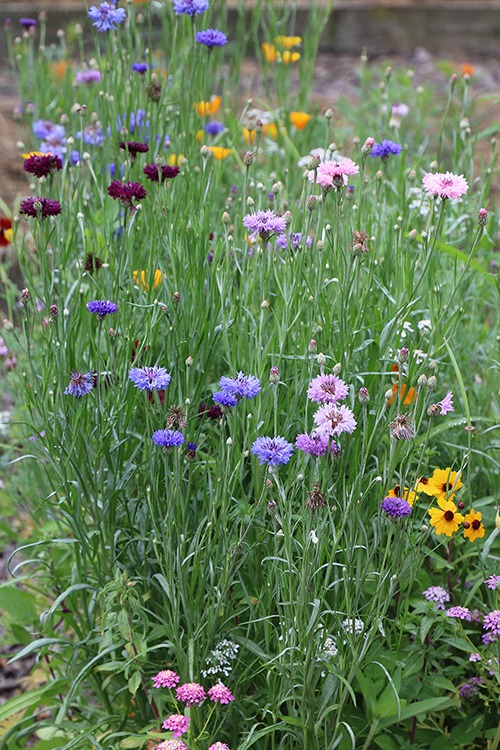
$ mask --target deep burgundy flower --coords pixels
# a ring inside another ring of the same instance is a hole
[[[63,165],[59,156],[51,154],[45,154],[41,155],[32,155],[24,160],[23,170],[39,178],[48,176],[62,169]]]
[[[59,215],[61,212],[61,205],[58,201],[39,197],[30,197],[21,202],[20,213],[36,218],[40,216],[42,218]]]
[[[160,166],[155,164],[149,164],[144,167],[143,172],[149,180],[156,182],[160,181],[162,182],[166,180],[175,178],[180,172],[179,166],[174,166],[164,165]],[[161,174],[161,180],[159,179]]]
[[[116,200],[120,200],[124,208],[129,208],[132,212],[135,208],[132,200],[141,200],[146,197],[147,194],[145,189],[140,183],[128,181],[123,183],[118,180],[113,180],[107,190],[109,196]]]
[[[122,149],[128,152],[132,157],[136,157],[137,153],[145,153],[149,151],[149,147],[147,143],[138,142],[132,141],[124,142],[126,141],[120,141],[119,146]]]

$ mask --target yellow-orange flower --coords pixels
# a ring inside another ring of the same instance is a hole
[[[221,160],[225,159],[232,153],[232,149],[219,146],[211,146],[207,148],[213,155],[216,159]]]
[[[400,402],[404,405],[409,405],[416,400],[416,392],[414,388],[410,386],[407,392],[407,385],[403,383],[399,392],[399,398]],[[394,383],[392,386],[392,396],[388,400],[388,405],[392,404],[398,392],[398,383]]]
[[[264,54],[266,62],[277,62],[280,58],[280,54],[274,45],[270,43],[265,42],[261,44],[261,48]]]
[[[141,286],[145,291],[149,291],[150,287],[147,281],[148,270],[144,270],[140,271],[134,270],[133,273],[133,277],[136,284]],[[161,269],[156,269],[154,273],[153,280],[153,288],[157,288],[161,283],[163,278],[166,278],[166,274],[162,274]]]
[[[199,116],[204,116],[209,115],[214,116],[218,111],[221,105],[222,99],[220,96],[213,95],[209,101],[204,101],[195,103],[195,107]]]
[[[449,467],[444,470],[439,469],[435,469],[433,475],[430,479],[429,484],[429,490],[428,494],[432,494],[436,497],[439,498],[452,500],[454,497],[457,490],[463,486],[461,479],[461,474],[453,471]],[[431,488],[434,492],[430,492]]]
[[[279,36],[275,38],[275,44],[283,49],[291,49],[294,47],[299,46],[302,42],[302,37],[298,36]]]
[[[185,160],[185,156],[182,154],[173,154],[173,153],[169,155],[168,160],[168,164],[171,166],[180,166]]]
[[[305,112],[290,112],[289,116],[292,123],[299,131],[305,128],[311,119],[311,115]]]
[[[418,496],[416,492],[405,487],[401,493],[401,487],[398,485],[391,489],[386,493],[385,497],[398,497],[407,501],[410,506],[414,506],[413,505]]]
[[[47,156],[52,155],[50,152],[32,151],[28,153],[23,153],[22,152],[21,157],[25,160],[33,156]]]
[[[288,64],[296,62],[300,60],[301,56],[299,52],[296,52],[284,51],[282,56],[282,60],[284,64]]]
[[[481,523],[482,517],[482,512],[477,512],[472,509],[469,513],[466,514],[464,521],[464,537],[468,539],[472,543],[475,539],[484,537],[485,531],[485,526]]]
[[[451,500],[447,500],[443,498],[438,498],[438,504],[439,508],[431,508],[428,512],[431,518],[430,523],[435,529],[438,535],[444,534],[449,537],[456,531],[464,520],[464,516],[457,512],[457,507]]]
[[[50,63],[50,69],[52,74],[55,80],[59,81],[63,80],[64,77],[68,68],[73,65],[72,61],[64,60],[60,60]]]
[[[426,494],[431,497],[436,496],[436,491],[434,486],[429,478],[425,476],[421,476],[416,485],[415,490],[418,494],[422,492]]]
[[[462,75],[466,75],[473,76],[475,73],[475,69],[473,65],[469,63],[463,63],[461,67],[461,71]]]
[[[267,123],[263,124],[262,128],[262,132],[264,136],[276,140],[278,135],[278,129],[275,123]]]
[[[249,129],[245,127],[242,131],[243,138],[245,142],[250,144],[251,145],[255,142],[256,134],[256,130],[254,129]]]

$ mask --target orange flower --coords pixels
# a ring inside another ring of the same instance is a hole
[[[242,129],[242,133],[244,141],[249,144],[252,145],[254,144],[256,136],[256,130],[254,129],[249,129],[245,127],[245,128]]]
[[[290,112],[289,116],[292,123],[299,131],[305,128],[311,119],[311,115],[305,112]]]
[[[64,79],[67,69],[73,65],[72,61],[64,60],[56,61],[50,64],[50,69],[53,76],[56,81],[60,81]]]
[[[197,110],[198,115],[201,117],[209,115],[214,116],[218,111],[222,101],[222,97],[214,95],[210,99],[209,101],[205,101],[199,102],[194,105]]]
[[[296,62],[300,60],[301,56],[299,52],[294,52],[287,51],[283,52],[282,60],[284,64],[288,64]]]
[[[408,392],[407,392],[407,386],[403,383],[399,392],[399,400],[406,406],[411,404],[416,398],[416,393],[414,387],[409,387]],[[395,398],[398,391],[398,384],[394,383],[392,386],[392,396],[388,400],[388,405],[392,404]]]
[[[485,526],[481,523],[482,517],[482,512],[477,512],[472,509],[469,513],[466,514],[464,521],[464,537],[469,539],[470,543],[476,540],[475,539],[484,537],[485,531]]]
[[[280,55],[274,45],[266,42],[261,44],[261,48],[264,54],[266,62],[270,63],[278,61],[280,59]]]
[[[434,526],[438,535],[444,534],[449,537],[457,530],[460,524],[464,521],[464,517],[458,512],[455,504],[451,501],[439,497],[438,502],[439,509],[435,508],[431,508],[428,512],[431,518],[430,522],[431,526]]]
[[[276,45],[286,50],[292,49],[294,47],[299,46],[302,42],[302,37],[298,36],[277,36],[275,40]]]
[[[475,69],[473,65],[469,63],[463,63],[461,67],[461,71],[462,75],[466,75],[473,76],[475,73]]]
[[[264,136],[276,140],[278,135],[278,129],[275,123],[267,123],[263,124],[262,128],[262,132]]]
[[[10,218],[6,217],[2,217],[0,220],[0,247],[5,246],[12,243],[13,239],[12,222]]]
[[[147,292],[151,289],[147,281],[147,277],[148,271],[144,270],[140,271],[134,270],[133,273],[133,277],[136,284],[141,286]],[[162,273],[160,269],[156,269],[154,273],[153,280],[153,288],[157,288],[161,283],[163,278],[166,278],[166,274]]]
[[[214,156],[217,160],[222,160],[228,157],[232,153],[232,149],[219,146],[211,146],[207,148]]]

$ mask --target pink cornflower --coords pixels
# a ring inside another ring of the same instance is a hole
[[[235,699],[233,695],[230,691],[221,681],[216,684],[208,690],[208,695],[211,700],[216,703],[224,704],[228,704],[230,701],[234,701]]]
[[[453,403],[452,398],[453,400],[453,395],[451,391],[448,391],[445,397],[441,401],[436,404],[440,409],[440,414],[444,416],[447,412],[454,411]]]
[[[162,742],[156,746],[155,750],[189,750],[187,745],[183,741],[176,739],[167,740]]]
[[[219,741],[210,746],[207,750],[230,750],[229,746],[226,744]]]
[[[327,436],[333,436],[338,435],[344,432],[351,433],[355,430],[357,424],[352,411],[347,407],[343,405],[339,406],[335,404],[327,404],[319,408],[314,417],[314,421],[317,426],[317,431],[320,435]]]
[[[196,682],[181,684],[176,690],[176,699],[185,703],[187,707],[201,703],[206,698],[206,694],[204,688]]]
[[[333,187],[337,188],[348,184],[348,176],[354,175],[359,173],[359,167],[355,162],[348,158],[343,158],[338,161],[329,161],[321,163],[318,167],[315,175],[315,171],[310,171],[308,175],[310,182],[314,182],[315,178],[317,183],[322,187],[327,189]]]
[[[339,378],[331,374],[326,375],[320,375],[313,379],[310,384],[307,393],[308,398],[312,401],[322,404],[331,403],[336,403],[346,397],[348,393],[348,386]]]
[[[190,721],[189,717],[179,714],[173,714],[166,719],[162,724],[162,728],[168,730],[173,731],[174,738],[178,738],[188,730]]]
[[[179,682],[180,678],[178,674],[171,670],[161,670],[156,676],[152,678],[154,688],[167,688],[171,689],[175,687]]]
[[[463,175],[456,175],[450,172],[444,173],[426,173],[422,179],[423,186],[429,195],[435,198],[439,197],[443,200],[448,199],[457,200],[468,191],[468,184]]]

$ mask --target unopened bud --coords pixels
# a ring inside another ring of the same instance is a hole
[[[362,152],[365,156],[366,155],[370,154],[373,149],[375,142],[375,141],[373,137],[367,137],[362,147]]]
[[[342,369],[342,364],[340,363],[336,363],[333,369],[333,375],[337,377],[340,373]]]
[[[49,316],[51,320],[53,320],[57,318],[59,314],[59,312],[58,308],[55,304],[51,304],[49,308]]]
[[[318,154],[314,154],[311,158],[308,164],[308,170],[313,170],[317,169],[321,162],[321,158]]]
[[[230,222],[230,216],[228,212],[226,211],[224,211],[222,215],[222,220],[223,224],[228,225]]]
[[[325,112],[325,117],[327,120],[331,120],[334,116],[334,113],[332,109],[330,108],[328,108]]]
[[[174,303],[177,304],[179,303],[181,296],[179,292],[177,291],[176,290],[173,294],[172,298]]]
[[[192,356],[188,356],[186,360],[185,359],[185,364],[187,367],[191,367],[192,366],[194,361]]]
[[[280,376],[278,367],[276,366],[271,366],[269,374],[269,379],[272,384],[277,384],[279,381]]]
[[[210,154],[210,151],[208,147],[209,146],[203,145],[200,150],[200,154],[201,154],[203,158],[207,158]]]
[[[362,386],[359,390],[358,395],[359,400],[362,405],[366,404],[369,402],[370,396],[367,388]]]
[[[317,356],[317,361],[318,365],[323,366],[326,362],[326,358],[324,354],[323,353],[319,353]]]
[[[249,167],[254,163],[255,159],[254,153],[252,151],[248,150],[245,154],[243,158],[243,164],[247,167]]]
[[[488,219],[488,213],[486,209],[482,208],[480,208],[478,212],[478,216],[477,218],[479,226],[483,227],[486,226]]]
[[[440,411],[440,407],[436,404],[433,404],[428,407],[427,412],[427,413],[429,417],[434,417],[438,415]]]
[[[30,293],[28,289],[27,288],[23,288],[21,292],[21,298],[24,302],[28,302],[30,299]]]
[[[435,389],[437,385],[437,380],[436,376],[433,375],[428,378],[427,385],[428,389],[431,390]]]
[[[404,346],[399,350],[398,355],[398,360],[401,364],[402,363],[407,361],[409,356],[409,351],[408,347]]]
[[[309,341],[308,350],[310,354],[316,354],[317,350],[317,344],[316,340],[312,339]]]
[[[306,203],[308,210],[313,211],[316,206],[317,201],[317,197],[314,195],[309,195],[307,199]]]
[[[417,381],[419,388],[422,388],[426,386],[428,381],[427,382],[427,378],[425,374],[421,374],[423,375],[420,375]]]
[[[269,308],[270,303],[269,302],[267,299],[264,299],[261,304],[261,309],[265,309]]]
[[[416,229],[412,229],[408,234],[408,238],[410,242],[415,242],[418,236],[418,233]]]

